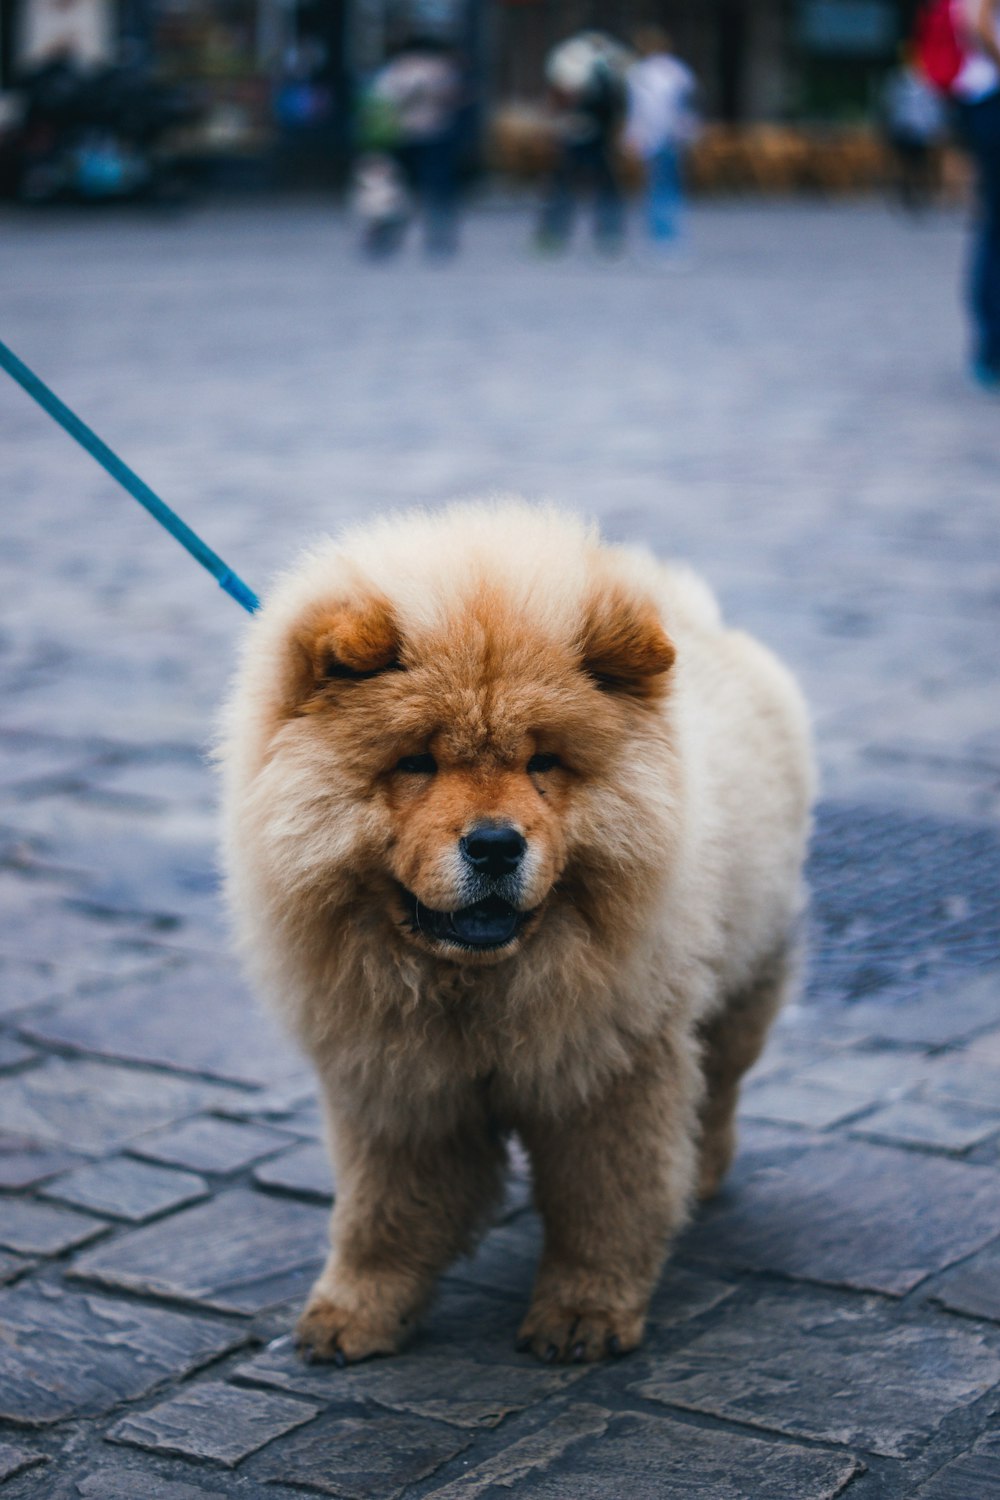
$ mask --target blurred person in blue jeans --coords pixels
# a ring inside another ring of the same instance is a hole
[[[590,185],[595,193],[594,239],[599,249],[612,254],[620,250],[624,240],[624,202],[616,158],[617,140],[626,105],[625,75],[630,54],[605,33],[593,30],[578,33],[554,48],[546,60],[546,77],[556,114],[557,157],[545,196],[535,242],[540,251],[564,250],[569,240],[580,190]]]
[[[1000,0],[960,0],[966,33],[972,44],[951,87],[960,128],[976,165],[980,217],[972,257],[969,291],[975,330],[973,373],[982,386],[1000,390]]]
[[[414,36],[405,41],[375,76],[365,107],[369,118],[378,118],[378,129],[367,143],[389,150],[400,167],[424,218],[426,252],[433,257],[450,256],[457,247],[459,122],[464,100],[463,75],[453,51],[447,44],[433,37]]]
[[[696,82],[693,72],[673,54],[671,39],[662,28],[652,26],[641,29],[635,38],[639,59],[627,72],[628,108],[625,136],[626,145],[645,165],[644,219],[653,250],[661,256],[676,249],[681,231],[683,212],[683,154],[697,133]]]

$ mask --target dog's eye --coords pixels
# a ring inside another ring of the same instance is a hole
[[[529,759],[526,770],[530,774],[540,774],[553,770],[561,764],[559,756],[553,753],[537,753]]]
[[[437,765],[433,755],[427,753],[404,756],[399,760],[396,767],[397,771],[409,774],[428,775],[432,774],[437,770]]]

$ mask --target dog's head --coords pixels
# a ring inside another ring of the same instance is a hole
[[[551,577],[532,575],[540,596],[512,583],[511,570],[480,556],[475,567],[429,570],[424,595],[413,577],[393,595],[392,569],[350,570],[285,613],[278,644],[269,741],[260,766],[259,812],[282,830],[280,861],[290,880],[321,900],[325,881],[332,905],[350,906],[379,942],[409,944],[450,963],[495,964],[515,954],[562,909],[584,924],[621,899],[632,867],[656,860],[656,821],[665,775],[661,705],[675,655],[651,598],[615,570],[577,570],[568,591],[553,558]]]

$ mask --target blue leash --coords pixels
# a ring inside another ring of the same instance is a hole
[[[213,575],[223,590],[251,614],[259,608],[259,599],[246,583],[211,549],[153,491],[4,344],[0,341],[0,366],[72,437],[204,567]]]

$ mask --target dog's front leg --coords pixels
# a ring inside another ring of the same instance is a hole
[[[397,1350],[411,1333],[432,1291],[437,1276],[471,1241],[499,1195],[506,1156],[502,1140],[474,1107],[446,1133],[390,1138],[352,1120],[330,1099],[327,1110],[337,1196],[331,1222],[331,1252],[297,1326],[297,1340],[302,1356],[344,1363]]]
[[[554,1119],[538,1119],[520,1128],[533,1165],[536,1201],[544,1222],[545,1242],[531,1306],[520,1331],[519,1345],[547,1361],[589,1361],[628,1351],[641,1342],[649,1300],[670,1240],[686,1219],[694,1187],[700,1078],[692,1050],[683,1044],[678,1049],[657,1045],[655,1055],[582,1109]]]

